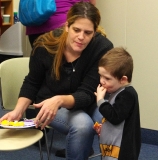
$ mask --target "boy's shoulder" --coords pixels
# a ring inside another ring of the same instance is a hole
[[[132,100],[134,97],[134,99],[138,99],[138,95],[137,92],[134,87],[130,85],[130,86],[125,87],[122,94],[126,95],[126,97],[130,96]]]
[[[130,86],[125,87],[125,91],[128,92],[132,93],[133,94],[137,94],[137,92],[133,86],[132,85],[128,85]]]

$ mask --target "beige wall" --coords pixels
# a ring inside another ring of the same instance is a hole
[[[19,1],[20,0],[13,0],[13,4],[14,8],[13,9],[14,11],[18,11]]]
[[[132,83],[138,92],[140,104],[141,124],[143,128],[158,130],[158,89],[157,85],[158,79],[158,52],[158,0],[125,0],[97,0],[97,7],[100,9],[102,18],[102,25],[105,29],[108,37],[114,44],[114,46],[121,46],[126,47],[128,51],[132,54],[134,61],[134,68],[133,81]],[[30,53],[30,48],[29,43],[25,42],[26,50],[26,55]],[[17,9],[19,0],[14,0],[14,5]],[[27,39],[24,37],[25,41]]]
[[[143,128],[158,130],[158,89],[157,85],[158,81],[158,0],[131,0],[97,0],[97,7],[100,9],[102,17],[102,25],[105,29],[108,37],[114,44],[116,46],[122,46],[126,47],[128,51],[132,54],[134,61],[134,70],[133,81],[132,83],[138,92],[140,104],[141,124]]]

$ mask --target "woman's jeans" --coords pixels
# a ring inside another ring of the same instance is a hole
[[[54,129],[61,133],[66,135],[66,159],[69,160],[87,160],[91,150],[93,142],[94,136],[96,133],[94,129],[93,128],[94,122],[99,121],[97,122],[101,122],[102,116],[98,110],[98,108],[95,103],[95,105],[92,106],[90,112],[88,113],[83,112],[85,111],[79,110],[76,111],[72,110],[68,110],[64,108],[59,109],[55,118],[50,124]]]

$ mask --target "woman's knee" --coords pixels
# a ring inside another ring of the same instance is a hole
[[[90,118],[88,114],[85,113],[81,114],[83,113],[79,114],[74,118],[73,117],[70,123],[70,130],[76,132],[76,131],[80,133],[85,135],[86,134],[92,134],[94,133],[93,124],[94,124],[92,119]]]

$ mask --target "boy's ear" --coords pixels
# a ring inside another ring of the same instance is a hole
[[[122,84],[128,82],[128,77],[127,76],[123,76],[121,79],[121,82]]]

